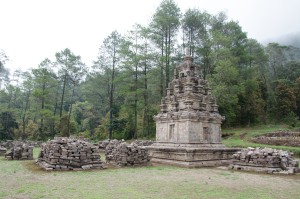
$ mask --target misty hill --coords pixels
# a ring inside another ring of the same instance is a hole
[[[300,48],[300,30],[299,32],[293,33],[288,34],[284,35],[274,38],[268,39],[264,41],[263,42],[264,45],[268,45],[267,44],[272,42],[279,43],[281,45],[289,46],[293,46],[299,48]]]
[[[293,33],[284,35],[279,37],[266,40],[262,43],[266,46],[270,43],[277,43],[284,48],[281,49],[284,56],[286,62],[291,61],[300,61],[300,32],[296,32],[298,33]]]

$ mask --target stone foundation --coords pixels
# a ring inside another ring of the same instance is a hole
[[[217,148],[208,147],[204,147],[205,145],[201,147],[197,145],[191,146],[174,146],[176,145],[171,146],[170,143],[168,146],[164,145],[155,144],[147,147],[149,151],[152,163],[165,164],[178,166],[191,168],[219,166],[228,165],[232,162],[233,158],[233,154],[237,152],[240,149],[222,147],[220,143]]]

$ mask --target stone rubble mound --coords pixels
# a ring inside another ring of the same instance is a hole
[[[269,173],[274,173],[291,174],[299,172],[299,163],[293,157],[293,153],[288,152],[286,151],[269,148],[256,148],[248,147],[232,155],[234,159],[232,164],[230,166],[231,169],[253,171]]]
[[[29,146],[28,144],[21,142],[14,142],[13,147],[5,153],[5,158],[8,160],[33,160],[33,146]]]
[[[74,170],[101,169],[106,168],[104,164],[100,159],[100,155],[98,146],[93,145],[93,144],[86,141],[74,139],[63,137],[55,137],[54,140],[49,141],[43,144],[36,164],[48,171],[55,170]]]
[[[20,141],[6,140],[8,141],[0,141],[0,147],[4,148],[9,149],[13,148],[14,144],[15,143]]]
[[[150,160],[150,158],[147,149],[143,146],[137,145],[139,144],[133,143],[129,144],[123,141],[117,140],[111,140],[107,146],[105,151],[106,159],[107,162],[116,164],[120,166],[139,165],[147,165],[147,164]]]
[[[7,150],[4,146],[3,148],[0,144],[0,156],[4,156],[7,151]]]

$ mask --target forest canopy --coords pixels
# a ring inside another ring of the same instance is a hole
[[[146,27],[139,24],[134,25],[128,33],[123,35],[116,31],[107,36],[99,47],[99,52],[92,66],[88,66],[82,62],[80,55],[75,55],[70,49],[66,48],[55,54],[55,60],[45,59],[36,67],[27,71],[14,71],[11,75],[6,67],[6,63],[9,57],[4,51],[0,50],[0,139],[21,139],[44,140],[58,136],[66,136],[75,135],[95,139],[117,138],[122,139],[150,138],[155,136],[155,124],[152,118],[159,110],[160,99],[165,95],[165,90],[172,78],[173,70],[182,60],[185,48],[189,49],[195,63],[199,65],[204,77],[209,83],[219,106],[220,114],[226,117],[222,127],[244,126],[279,122],[294,126],[299,125],[300,107],[300,49],[292,46],[283,46],[277,43],[269,43],[266,47],[246,35],[237,21],[228,20],[224,11],[214,15],[198,9],[188,9],[184,14],[173,0],[163,0],[152,17],[150,22]]]

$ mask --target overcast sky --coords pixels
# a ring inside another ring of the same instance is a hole
[[[92,61],[96,59],[98,53],[98,49],[104,39],[114,30],[124,33],[129,30],[136,22],[145,25],[149,23],[156,9],[162,0],[110,0],[106,1],[102,0],[0,0],[0,49],[4,50],[10,59],[6,66],[13,70],[19,68],[23,70],[32,67],[37,67],[42,60],[47,57],[54,61],[54,54],[66,48],[70,48],[76,55],[80,55],[82,59],[87,65],[91,65]],[[221,11],[226,11],[229,19],[239,22],[244,31],[248,33],[248,37],[253,38],[261,42],[274,38],[289,34],[300,33],[300,0],[175,0],[183,13],[189,8],[197,8],[205,10],[211,14],[215,14]]]

